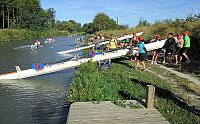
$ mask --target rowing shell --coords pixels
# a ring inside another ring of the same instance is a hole
[[[118,38],[117,39],[117,40],[121,40],[133,38],[133,34],[129,35],[126,35],[122,37]],[[143,34],[143,32],[140,32],[135,34],[137,35],[135,36],[139,36]]]
[[[42,75],[59,71],[64,70],[68,68],[79,66],[82,62],[83,63],[90,61],[90,60],[95,62],[96,61],[105,60],[110,59],[119,58],[126,55],[129,51],[129,49],[120,49],[122,50],[117,50],[110,52],[109,52],[94,56],[95,57],[89,58],[73,59],[68,61],[44,66],[44,69],[40,71],[37,71],[33,69],[21,70],[17,65],[16,71],[17,69],[17,72],[13,72],[5,74],[1,74],[0,77],[0,79],[20,79],[37,76]],[[149,51],[157,49],[162,48],[165,42],[165,40],[160,41],[147,44],[145,44],[147,51]],[[137,54],[138,52],[137,50],[133,50],[133,53],[131,54]]]
[[[95,44],[93,44],[85,46],[72,49],[64,51],[56,52],[59,54],[66,54],[78,51],[90,48],[95,47]],[[125,35],[125,36],[118,38],[117,39],[117,40],[121,40],[128,39],[133,37],[133,35]],[[98,44],[101,45],[108,44],[109,42],[110,41],[105,41]],[[139,36],[143,34],[143,32],[138,32],[140,33],[136,33],[136,36]]]
[[[91,45],[80,47],[68,50],[64,51],[56,52],[59,54],[66,54],[78,51],[90,48],[95,47],[95,44],[91,44]],[[107,41],[99,43],[99,45],[102,45],[110,43],[108,42],[110,41]]]
[[[46,65],[43,70],[39,71],[33,70],[35,69],[20,70],[18,66],[17,72],[13,72],[5,74],[1,74],[0,77],[0,79],[21,79],[25,78],[38,76],[41,75],[55,72],[67,69],[68,68],[79,66],[82,62],[83,63],[87,62],[91,60],[92,61],[97,61],[109,59],[117,58],[127,54],[126,53],[130,50],[126,49],[121,49],[123,50],[119,50],[106,53],[94,56],[95,57],[89,58],[85,58],[72,60],[65,62],[55,64],[51,65]]]

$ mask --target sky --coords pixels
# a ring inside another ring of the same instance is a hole
[[[168,19],[174,19],[178,18],[183,19],[187,17],[187,14],[191,13],[195,14],[200,12],[200,2],[197,0],[136,0],[83,0],[41,0],[41,4],[42,8],[46,9],[49,8],[54,8],[56,11],[56,19],[61,21],[68,20],[74,20],[82,24],[92,22],[93,19],[96,14],[100,12],[103,12],[115,20],[119,19],[119,24],[127,24],[131,27],[135,26],[137,25],[140,18],[142,18],[146,20],[151,23],[152,23],[159,20]]]

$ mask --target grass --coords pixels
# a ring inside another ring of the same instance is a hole
[[[75,75],[75,79],[70,88],[70,95],[71,93],[70,102],[89,101],[112,101],[116,104],[124,107],[126,106],[122,100],[143,99],[145,98],[145,86],[148,84],[153,84],[156,88],[156,107],[171,123],[175,124],[179,123],[181,124],[185,122],[189,124],[196,123],[200,122],[200,117],[197,115],[191,112],[191,110],[184,107],[177,98],[178,96],[173,93],[177,91],[168,81],[160,78],[149,72],[134,69],[134,63],[130,62],[126,60],[117,59],[113,61],[112,69],[107,71],[100,71],[95,63],[91,62],[82,64],[78,70]],[[139,106],[135,106],[129,105],[130,107],[135,108],[139,108]]]
[[[157,97],[156,99],[157,99],[156,107],[161,113],[170,123],[175,124],[199,124],[200,120],[200,117],[178,106],[174,101],[167,99]]]
[[[151,66],[151,68],[150,69],[155,72],[161,75],[166,78],[168,78],[169,82],[173,82],[177,84],[176,86],[181,86],[177,88],[179,88],[186,89],[184,90],[190,91],[196,94],[196,95],[200,95],[200,86],[184,78],[176,76],[174,76],[174,74],[164,69],[160,68],[157,66]],[[174,78],[171,78],[172,77]]]
[[[5,42],[16,41],[28,39],[39,38],[53,37],[56,36],[66,36],[73,35],[66,31],[51,30],[43,31],[34,31],[22,29],[1,29],[0,32],[0,42]],[[74,35],[76,35],[75,33]]]

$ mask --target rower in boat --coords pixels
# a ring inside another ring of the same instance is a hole
[[[55,39],[53,38],[46,38],[48,39],[44,42],[46,43],[50,43],[55,41]]]
[[[38,47],[34,44],[31,44],[30,47],[32,50],[36,50],[37,48]]]
[[[40,41],[36,40],[38,41],[33,42],[35,43],[31,45],[30,47],[33,51],[34,50],[38,49],[41,45]]]
[[[39,48],[41,44],[39,40],[37,40],[34,44],[36,45],[37,49]]]

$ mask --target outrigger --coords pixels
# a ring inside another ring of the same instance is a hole
[[[20,79],[37,76],[42,75],[59,71],[64,70],[68,68],[79,66],[82,62],[83,63],[90,61],[94,61],[92,62],[98,61],[110,59],[119,58],[128,54],[129,53],[129,49],[125,48],[127,49],[122,49],[109,52],[102,53],[98,55],[96,55],[90,58],[76,58],[76,57],[71,59],[67,61],[62,62],[50,65],[44,65],[43,69],[36,71],[38,70],[33,69],[21,70],[19,66],[16,66],[16,72],[6,73],[8,74],[2,74],[0,75],[0,79]],[[162,48],[166,40],[164,40],[160,41],[151,43],[145,44],[147,51],[149,51],[157,49]],[[139,51],[133,50],[132,54],[137,54],[138,52]]]

